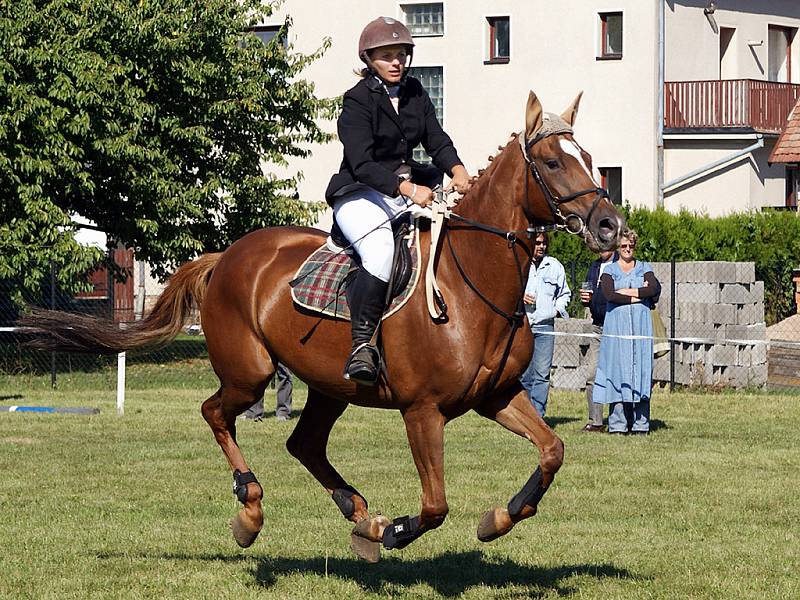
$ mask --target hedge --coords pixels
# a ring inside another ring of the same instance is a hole
[[[795,314],[792,272],[800,262],[800,219],[795,212],[772,210],[757,212],[739,213],[717,218],[700,215],[684,210],[676,214],[660,209],[652,209],[624,207],[623,211],[630,227],[639,234],[636,257],[653,262],[686,261],[713,261],[754,262],[757,280],[763,280],[765,285],[765,316],[768,326]],[[549,252],[566,265],[573,261],[578,265],[586,265],[596,257],[588,250],[579,237],[566,234],[553,236]]]

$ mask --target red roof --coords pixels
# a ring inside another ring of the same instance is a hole
[[[800,163],[800,98],[787,119],[786,127],[780,135],[769,158],[769,163]]]

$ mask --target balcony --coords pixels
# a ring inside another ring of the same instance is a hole
[[[800,85],[748,79],[665,82],[664,128],[670,130],[711,130],[724,133],[726,129],[745,129],[765,133],[779,134],[785,126],[788,115],[800,96]]]

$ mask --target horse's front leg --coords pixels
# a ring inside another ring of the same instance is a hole
[[[404,412],[403,417],[412,454],[420,477],[422,488],[422,505],[420,515],[412,517],[408,516],[397,518],[383,530],[382,541],[384,548],[389,549],[403,548],[427,531],[436,528],[442,524],[445,519],[449,509],[446,501],[444,483],[444,427],[446,420],[435,406],[426,405],[420,408],[413,408]]]
[[[537,413],[521,386],[516,386],[511,390],[488,400],[474,409],[480,414],[497,422],[509,430],[527,439],[538,447],[540,454],[539,465],[520,491],[513,497],[505,508],[495,508],[486,512],[481,519],[477,533],[479,540],[486,542],[493,540],[509,532],[517,522],[535,515],[539,502],[551,484],[556,473],[563,462],[564,444]]]

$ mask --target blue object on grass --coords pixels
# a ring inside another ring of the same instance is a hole
[[[78,407],[74,408],[66,407],[29,406],[28,406],[0,406],[0,411],[13,412],[53,413],[91,414],[98,414],[101,410],[97,408],[90,408]]]

